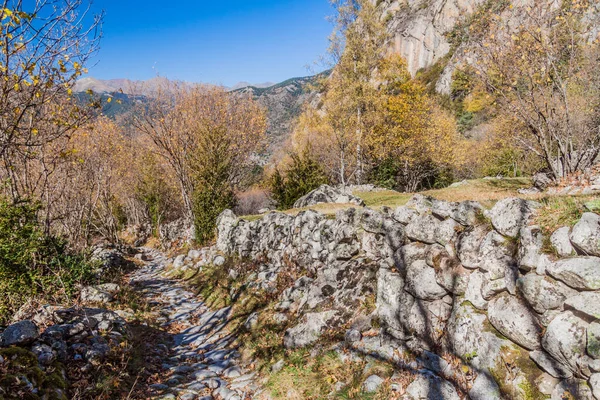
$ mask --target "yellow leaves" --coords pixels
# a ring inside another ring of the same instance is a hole
[[[107,99],[107,103],[111,103],[112,101],[112,97],[108,97]]]

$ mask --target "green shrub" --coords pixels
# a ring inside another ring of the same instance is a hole
[[[93,267],[85,260],[84,256],[69,250],[66,243],[63,239],[46,235],[38,225],[37,215],[39,211],[39,206],[28,202],[22,202],[15,204],[9,203],[4,199],[0,199],[0,295],[0,324],[6,322],[10,314],[14,312],[31,297],[38,297],[46,299],[55,299],[61,296],[71,296],[75,293],[77,284],[89,282],[93,279]]]
[[[311,157],[308,147],[300,154],[292,154],[292,163],[286,170],[283,176],[277,168],[271,178],[269,184],[273,198],[277,202],[279,209],[287,209],[292,208],[296,200],[322,185],[328,183],[328,179],[320,164]]]
[[[205,244],[214,238],[217,218],[225,209],[232,209],[236,203],[236,197],[230,185],[226,182],[222,181],[220,182],[216,181],[209,185],[205,180],[203,184],[196,188],[193,194],[193,208],[195,232],[196,241],[201,244]]]

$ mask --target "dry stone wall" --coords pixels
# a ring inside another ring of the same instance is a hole
[[[345,344],[350,350],[384,359],[417,376],[406,390],[407,398],[453,399],[466,392],[471,399],[528,399],[543,398],[562,399],[566,394],[579,399],[600,398],[600,216],[588,212],[574,228],[561,228],[547,241],[532,221],[539,204],[516,198],[502,200],[490,211],[475,202],[452,203],[416,195],[406,206],[378,211],[367,208],[352,208],[338,212],[334,219],[310,210],[293,216],[274,211],[255,221],[241,220],[228,210],[219,217],[217,250],[225,255],[258,260],[264,263],[258,280],[268,284],[290,269],[299,271],[299,278],[280,296],[276,321],[298,321],[286,333],[284,344],[290,348],[314,345],[327,329],[345,330]],[[374,311],[362,306],[374,298]]]

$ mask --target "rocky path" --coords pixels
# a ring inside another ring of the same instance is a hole
[[[235,337],[228,333],[227,328],[231,309],[227,307],[216,311],[210,309],[188,289],[178,281],[166,278],[164,274],[167,260],[163,254],[153,249],[142,249],[146,266],[133,272],[129,277],[132,286],[141,290],[148,301],[160,315],[157,320],[162,329],[173,333],[171,346],[167,350],[169,355],[164,359],[163,370],[165,371],[164,382],[151,387],[157,398],[164,399],[204,399],[244,400],[254,398],[258,388],[254,380],[254,373],[246,373],[239,363],[240,355],[233,344]]]

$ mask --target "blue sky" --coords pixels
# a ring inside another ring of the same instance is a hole
[[[90,69],[89,76],[102,79],[120,78],[137,79],[150,79],[158,74],[172,79],[228,85],[243,81],[258,83],[269,81],[278,82],[292,77],[309,75],[306,65],[311,65],[326,53],[327,38],[333,28],[325,18],[333,13],[328,0],[172,0],[168,1],[148,0],[95,0],[93,6],[94,11],[104,10],[106,14],[103,25],[104,37],[94,65]],[[315,67],[317,73],[323,68]]]

